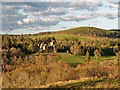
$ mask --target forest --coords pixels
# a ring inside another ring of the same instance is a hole
[[[12,88],[47,88],[45,87],[54,88],[73,88],[71,87],[79,88],[83,87],[88,88],[88,87],[93,88],[118,88],[119,86],[119,75],[118,71],[120,59],[120,50],[119,31],[111,30],[106,30],[98,28],[92,27],[77,27],[79,28],[74,28],[67,30],[60,31],[54,32],[47,32],[35,34],[10,35],[6,34],[2,35],[2,67],[3,81],[2,83],[3,87]]]

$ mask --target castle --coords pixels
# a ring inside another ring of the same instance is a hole
[[[49,41],[51,42],[41,43],[40,45],[40,49],[39,47],[40,51],[38,52],[47,53],[56,53],[56,46],[55,45],[56,41],[54,40]]]

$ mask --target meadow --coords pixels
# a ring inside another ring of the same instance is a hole
[[[85,56],[81,55],[76,56],[66,52],[67,53],[46,53],[40,54],[42,53],[37,53],[33,54],[33,56],[46,55],[52,55],[59,56],[56,58],[55,56],[54,60],[55,60],[67,63],[73,66],[77,66],[79,64],[85,64],[86,63],[86,59]],[[103,61],[112,60],[116,57],[114,56],[102,56],[98,58],[100,59],[96,60],[94,56],[90,56],[90,61],[93,61],[94,60],[98,62],[99,63]]]

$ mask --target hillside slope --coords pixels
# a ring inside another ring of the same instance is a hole
[[[87,27],[77,27],[65,30],[62,30],[50,32],[42,32],[34,34],[24,34],[26,37],[26,35],[30,35],[31,37],[31,35],[36,37],[37,36],[50,35],[54,35],[63,34],[61,35],[65,34],[79,36],[88,36],[92,37],[90,36],[95,37],[106,37],[115,38],[119,38],[120,37],[120,33],[119,30],[113,30],[115,29],[109,30],[103,29],[95,27],[91,27],[85,26]],[[20,36],[18,35],[9,35],[12,36]]]
[[[88,36],[92,36],[105,37],[117,37],[118,33],[118,31],[111,30],[107,30],[94,27],[79,27],[75,28],[72,28],[67,30],[61,31],[56,32],[56,33],[63,34],[73,34],[77,35],[86,36],[87,35]]]

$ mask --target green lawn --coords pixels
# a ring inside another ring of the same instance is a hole
[[[74,65],[78,64],[82,64],[85,63],[85,56],[80,56],[82,55],[75,56],[69,53],[58,53],[61,57],[60,61],[66,62]],[[110,60],[114,58],[114,56],[103,56],[99,57],[97,61],[99,62],[107,60]],[[90,60],[95,60],[94,56],[92,56],[91,55]]]
[[[65,61],[63,62],[72,63],[70,64],[74,63],[75,64],[80,63],[84,63],[85,61],[85,57],[83,56],[75,56],[68,53],[59,53],[59,54],[61,57],[60,61]]]
[[[98,62],[108,60],[112,60],[116,57],[114,56],[102,56],[98,58]]]

